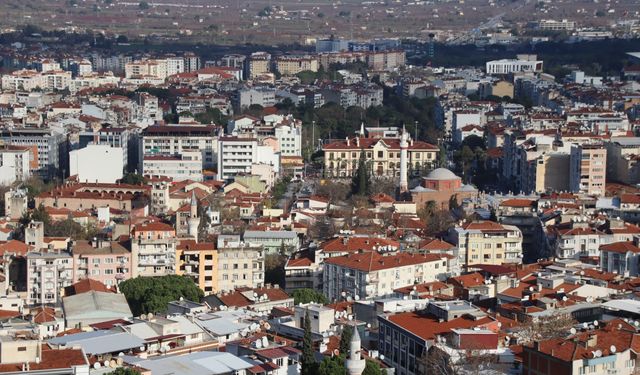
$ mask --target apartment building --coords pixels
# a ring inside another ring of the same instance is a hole
[[[264,286],[264,254],[262,246],[249,244],[235,240],[231,242],[219,239],[217,244],[218,254],[218,269],[217,285],[219,291],[232,291],[239,287],[258,288]]]
[[[122,166],[128,171],[140,170],[138,163],[141,162],[137,154],[140,149],[138,136],[132,133],[129,129],[122,127],[102,127],[95,131],[81,131],[79,134],[78,148],[83,148],[90,144],[103,145],[107,145],[113,148],[118,148],[122,150]]]
[[[297,232],[293,231],[263,230],[264,231],[256,230],[248,230],[244,232],[243,238],[246,243],[256,244],[261,245],[266,253],[277,254],[283,249],[289,253],[297,251],[300,246],[300,240]]]
[[[234,107],[240,110],[246,109],[253,105],[259,105],[263,107],[267,107],[274,106],[276,103],[275,89],[270,87],[262,87],[258,86],[258,87],[243,88],[234,93],[233,102]]]
[[[255,52],[249,57],[245,64],[246,73],[245,76],[248,79],[254,79],[258,77],[263,74],[271,72],[271,55],[265,52]]]
[[[573,21],[570,21],[566,19],[558,20],[547,19],[545,20],[540,20],[534,23],[535,27],[540,30],[551,31],[567,31],[574,30],[577,24]]]
[[[67,164],[67,158],[68,156],[66,138],[65,134],[59,133],[51,129],[39,128],[15,128],[11,129],[5,129],[0,131],[0,140],[4,141],[4,145],[37,147],[37,163],[32,164],[31,173],[36,174],[45,179],[52,178],[61,174],[64,168],[68,171]]]
[[[289,75],[295,75],[299,73],[304,71],[308,71],[317,72],[319,65],[318,59],[315,56],[280,56],[275,59],[275,66],[277,71],[281,74],[286,76]]]
[[[132,277],[145,276],[160,276],[176,274],[176,251],[177,243],[176,234],[174,228],[170,225],[158,222],[151,222],[137,225],[133,228],[131,242],[131,254],[132,260],[131,264],[132,272]]]
[[[302,131],[301,126],[293,125],[277,125],[274,130],[275,136],[278,142],[278,147],[282,157],[298,156],[302,156]]]
[[[218,291],[218,252],[214,243],[200,242],[193,240],[180,240],[176,248],[176,274],[181,275],[185,275],[191,277],[198,287],[207,295]]]
[[[198,151],[189,151],[181,154],[173,155],[146,155],[143,159],[143,172],[144,176],[167,177],[177,181],[188,180],[199,181],[203,181],[203,171],[202,154]]]
[[[280,174],[280,152],[275,152],[271,146],[259,144],[257,138],[227,137],[221,137],[218,142],[218,161],[217,166],[219,179],[226,180],[232,179],[239,174],[252,174],[255,166],[260,164],[270,166],[271,173]]]
[[[515,226],[509,225],[505,225],[490,221],[472,221],[454,227],[449,230],[449,242],[457,246],[457,251],[459,264],[464,267],[477,264],[499,265],[505,263],[522,263],[522,232]]]
[[[169,64],[167,59],[151,59],[147,60],[137,61],[126,63],[124,68],[125,74],[125,78],[130,79],[144,77],[151,77],[163,80],[168,77],[168,66]],[[172,71],[177,68],[172,61]],[[182,67],[184,69],[183,64]]]
[[[115,286],[122,281],[132,277],[132,269],[131,265],[132,259],[131,254],[128,249],[116,241],[106,241],[95,239],[90,241],[79,240],[73,243],[71,251],[73,259],[73,283],[89,278],[101,282],[109,287]]]
[[[1,82],[3,91],[32,91],[37,88],[43,88],[44,86],[43,78],[41,74],[35,70],[19,70],[8,74],[2,75]]]
[[[37,163],[37,160],[33,160],[35,147],[19,146],[0,146],[0,185],[9,186],[15,183],[13,182],[26,180],[31,174],[31,170],[33,162]],[[37,150],[35,156],[37,159]]]
[[[634,237],[632,241],[616,242],[600,246],[600,266],[602,271],[617,274],[625,277],[638,277],[640,273],[640,249],[638,246],[639,237]]]
[[[26,257],[27,271],[27,296],[26,300],[28,305],[56,305],[60,303],[59,295],[61,289],[72,284],[74,268],[72,255],[65,251],[35,251],[27,253]]]
[[[640,137],[613,137],[606,143],[607,155],[607,179],[630,185],[634,185],[640,183]]]
[[[605,192],[607,157],[607,150],[603,144],[589,144],[575,145],[571,145],[570,164],[570,187],[571,191],[585,193],[590,195],[603,196]]]
[[[527,375],[574,375],[607,374],[627,375],[636,374],[638,370],[636,359],[637,343],[639,336],[634,326],[621,319],[614,319],[599,329],[591,329],[568,335],[570,336],[537,341],[523,346],[522,361],[522,374]]]
[[[123,161],[124,160],[123,153],[125,150],[107,145],[88,144],[85,148],[74,150],[69,153],[69,172],[71,176],[77,176],[78,181],[101,183],[115,183],[123,177],[123,172],[124,168]]]
[[[142,133],[142,149],[144,155],[173,155],[180,154],[191,151],[200,151],[202,155],[202,168],[206,169],[215,167],[217,160],[217,150],[218,146],[217,135],[218,128],[216,126],[194,125],[156,125],[147,127]]]
[[[437,280],[445,280],[449,275],[449,257],[441,254],[418,254],[390,252],[382,253],[375,251],[367,251],[326,259],[323,266],[323,294],[330,300],[340,299],[347,295],[355,299],[371,299],[380,297],[391,296],[396,288]]]
[[[400,138],[377,138],[355,137],[323,144],[325,176],[342,177],[351,177],[357,169],[361,153],[364,153],[366,161],[371,167],[371,171],[374,176],[380,176],[395,177],[400,175]],[[408,170],[415,175],[426,169],[432,169],[435,165],[439,151],[439,147],[420,141],[414,141],[410,137],[408,141],[407,156]]]

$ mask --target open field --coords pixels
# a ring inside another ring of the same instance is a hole
[[[345,0],[336,1],[304,0],[219,0],[215,1],[195,0],[163,0],[146,2],[110,0],[2,0],[0,4],[0,13],[4,15],[0,21],[0,27],[5,29],[27,24],[33,24],[49,29],[63,28],[79,31],[89,29],[134,37],[152,36],[221,44],[244,43],[272,44],[279,43],[304,43],[315,37],[334,35],[342,37],[364,38],[381,37],[411,37],[424,38],[432,31],[439,31],[441,35],[464,32],[482,25],[491,27],[502,24],[511,29],[521,29],[528,21],[553,18],[558,19],[567,18],[577,21],[579,26],[605,26],[621,19],[637,18],[637,0],[619,0],[614,3],[596,3],[592,1],[557,1],[545,3],[536,1],[472,0],[453,2],[396,0],[392,1],[367,1]]]

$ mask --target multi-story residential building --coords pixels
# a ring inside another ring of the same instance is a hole
[[[252,105],[259,105],[263,107],[268,107],[276,105],[276,92],[274,88],[257,86],[259,87],[243,88],[234,93],[233,104],[236,109],[243,110],[248,108]]]
[[[1,81],[2,89],[6,91],[32,91],[37,88],[44,88],[43,76],[38,72],[34,70],[19,70],[13,72],[10,74],[3,75]]]
[[[298,156],[302,156],[302,131],[301,126],[291,125],[277,125],[275,128],[275,136],[278,141],[279,150],[282,157]]]
[[[459,226],[455,226],[449,230],[449,242],[457,246],[458,260],[460,265],[465,267],[477,264],[484,264],[499,265],[505,263],[522,263],[522,232],[515,226],[509,225],[505,225],[490,221],[471,221]]]
[[[26,300],[28,305],[54,305],[60,302],[59,294],[61,289],[72,284],[74,268],[72,255],[65,251],[41,251],[28,252],[26,256],[27,272],[27,296]]]
[[[516,59],[506,59],[490,61],[486,63],[486,74],[507,74],[527,72],[535,73],[543,71],[543,62],[537,59],[537,55],[518,55]]]
[[[587,218],[577,217],[570,222],[562,225],[557,226],[548,232],[548,236],[554,240],[555,250],[556,257],[567,259],[589,258],[594,259],[600,257],[600,249],[602,245],[612,242],[613,238],[608,234],[591,224]]]
[[[535,27],[540,30],[551,31],[567,31],[574,30],[576,26],[576,22],[565,19],[559,21],[550,19],[545,20],[540,20],[533,23]]]
[[[295,75],[303,71],[308,71],[317,72],[319,64],[317,58],[313,56],[291,56],[287,55],[285,56],[280,56],[275,59],[275,65],[276,69],[280,74],[285,75]]]
[[[621,319],[614,319],[599,329],[592,329],[562,337],[538,341],[523,346],[522,361],[522,374],[527,375],[569,375],[602,374],[633,375],[639,370],[636,358],[637,343],[640,336],[633,325]]]
[[[217,133],[218,129],[216,126],[194,125],[155,125],[146,128],[142,133],[143,155],[175,155],[190,151],[200,151],[202,154],[202,167],[207,169],[215,167],[217,160],[217,146],[218,148]]]
[[[607,180],[616,181],[630,185],[634,185],[640,183],[640,137],[613,137],[606,143],[607,153]]]
[[[218,252],[218,272],[217,285],[219,291],[232,291],[239,287],[258,288],[264,286],[264,254],[262,246],[244,243],[237,240],[229,241],[219,238],[217,246]]]
[[[69,151],[69,172],[71,176],[77,176],[78,181],[101,183],[114,183],[122,178],[124,169],[123,160],[124,160],[123,153],[125,150],[107,145],[88,144],[85,148]]]
[[[124,68],[125,74],[125,78],[130,79],[144,77],[151,77],[163,80],[168,77],[168,59],[149,59],[151,60],[138,61],[126,63]],[[183,64],[181,68],[184,68]]]
[[[147,93],[138,93],[136,96],[136,112],[134,116],[134,119],[140,122],[145,122],[151,124],[155,123],[154,122],[162,119],[162,110],[159,105],[158,98],[154,96]]]
[[[99,281],[109,287],[115,286],[124,280],[131,278],[132,274],[132,270],[131,263],[132,259],[131,254],[128,249],[121,244],[115,241],[104,241],[95,239],[90,241],[77,241],[73,243],[71,251],[73,258],[73,283],[88,278]]]
[[[191,277],[201,290],[207,295],[218,291],[218,252],[214,243],[200,242],[193,240],[180,240],[176,248],[176,273],[179,275],[185,275]]]
[[[35,156],[33,153],[36,149],[35,147],[21,146],[0,146],[0,185],[9,186],[15,183],[13,182],[26,180],[31,174],[32,164],[38,160],[34,160],[34,155],[37,159],[37,150]]]
[[[359,160],[363,152],[367,164],[374,176],[396,177],[400,175],[400,163],[401,151],[399,138],[372,138],[360,136],[344,140],[336,141],[323,145],[325,174],[329,176],[342,177],[350,177],[357,169]],[[415,174],[427,169],[432,169],[435,165],[439,151],[439,147],[420,141],[415,141],[409,138],[407,151],[408,155],[407,163],[409,171]]]
[[[138,135],[132,134],[129,129],[122,127],[103,127],[96,131],[83,131],[79,133],[79,137],[78,148],[85,148],[88,144],[107,145],[116,148],[122,149],[123,166],[128,171],[132,172],[136,170],[140,170],[138,153],[140,150]]]
[[[434,345],[438,343],[439,339],[447,335],[451,335],[453,330],[466,330],[482,335],[489,333],[497,333],[500,328],[500,323],[466,301],[458,300],[451,301],[430,301],[426,308],[421,311],[416,311],[382,314],[377,317],[379,325],[378,349],[384,362],[389,366],[396,369],[397,374],[413,375],[430,374],[429,370],[425,365],[424,357]],[[474,348],[484,348],[484,339],[477,336],[473,338],[477,344]],[[496,348],[495,339],[492,348]]]
[[[160,276],[174,274],[176,273],[176,248],[177,242],[175,230],[170,225],[158,222],[150,222],[152,223],[140,224],[135,226],[132,232],[131,245],[131,252],[132,260],[131,265],[132,273],[132,277],[145,276]]]
[[[143,174],[147,176],[167,177],[171,178],[175,181],[190,180],[199,181],[203,181],[203,171],[202,154],[198,151],[188,151],[175,155],[146,155],[143,159]]]
[[[288,253],[297,251],[300,245],[300,240],[296,231],[281,231],[269,230],[265,231],[253,230],[248,230],[243,233],[243,238],[246,243],[256,244],[261,245],[266,253],[278,253],[283,249]]]
[[[196,71],[200,69],[201,65],[200,57],[190,52],[188,52],[183,55],[184,63],[184,71],[187,72],[192,72]]]
[[[634,237],[632,241],[616,242],[600,246],[600,266],[602,271],[617,274],[626,278],[629,277],[638,277],[640,273],[640,249],[638,246],[639,237]]]
[[[43,178],[48,179],[60,175],[68,173],[67,160],[68,156],[66,138],[64,134],[56,132],[50,129],[36,128],[14,128],[0,131],[0,138],[6,145],[37,147],[37,155],[38,163],[31,165],[36,167],[30,171],[32,174],[36,174]]]
[[[397,288],[429,281],[444,280],[449,276],[449,257],[441,254],[380,253],[375,250],[326,259],[323,266],[323,294],[330,300],[336,300],[344,297],[343,292],[355,299],[369,299],[387,296],[391,296]]]
[[[245,68],[246,72],[245,77],[248,79],[253,79],[271,71],[271,55],[265,52],[255,52],[249,57],[245,64]]]
[[[552,137],[546,136],[536,136],[528,139],[515,147],[515,155],[513,159],[516,168],[511,169],[512,173],[511,179],[514,190],[526,193],[536,192],[540,193],[548,191],[569,191],[570,145],[565,145],[559,144]]]
[[[605,191],[607,156],[607,149],[601,144],[584,144],[580,145],[571,145],[570,168],[570,178],[569,182],[571,191],[584,193],[599,196],[604,195]]]
[[[566,119],[567,123],[578,123],[587,127],[592,133],[602,135],[613,134],[611,135],[625,136],[630,127],[629,120],[625,113],[609,109],[596,107],[583,107],[566,111]]]
[[[278,174],[280,171],[280,152],[275,152],[271,146],[259,145],[257,139],[253,138],[231,137],[221,137],[218,142],[218,161],[217,166],[219,179],[226,180],[231,179],[238,174],[251,174],[255,165],[261,164],[270,166],[272,172]]]

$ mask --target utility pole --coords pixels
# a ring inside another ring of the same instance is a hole
[[[417,141],[418,127],[418,121],[415,121],[414,138],[415,141]]]
[[[312,153],[315,152],[315,120],[312,120]]]

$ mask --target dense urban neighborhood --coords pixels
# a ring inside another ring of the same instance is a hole
[[[526,24],[529,34],[507,31],[497,18],[487,25],[446,40],[442,31],[417,38],[316,36],[305,45],[171,46],[149,39],[27,26],[0,32],[0,374],[117,375],[473,375],[640,374],[640,53],[640,20],[613,27],[581,27],[576,21],[544,19]],[[275,6],[263,10],[262,20],[287,12]],[[160,5],[135,2],[140,11]]]

